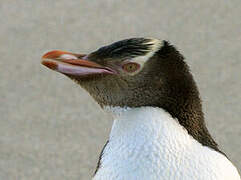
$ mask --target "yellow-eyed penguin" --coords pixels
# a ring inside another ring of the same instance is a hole
[[[42,64],[50,68],[67,76],[76,82],[89,93],[104,110],[112,114],[114,121],[109,138],[102,151],[99,160],[93,179],[94,180],[241,180],[237,170],[224,153],[220,151],[216,143],[209,133],[205,125],[201,102],[198,90],[188,66],[184,61],[184,58],[175,48],[166,41],[150,38],[133,38],[120,41],[101,48],[89,54],[77,54],[61,51],[52,51],[45,54],[42,58]]]

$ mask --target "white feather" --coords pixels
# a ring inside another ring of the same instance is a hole
[[[208,147],[202,145],[187,133],[186,129],[181,126],[178,121],[172,118],[169,113],[165,112],[163,109],[150,107],[130,108],[106,107],[107,112],[111,112],[115,119],[109,138],[109,142],[104,150],[100,167],[93,179],[94,180],[241,180],[237,170],[229,160],[222,154]]]

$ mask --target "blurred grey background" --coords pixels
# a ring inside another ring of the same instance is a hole
[[[85,0],[60,0],[56,1],[46,0],[37,1],[23,0],[0,0],[0,180],[55,180],[78,179],[85,180],[90,179],[94,171],[99,154],[103,145],[107,139],[111,127],[112,121],[90,97],[84,90],[62,75],[49,70],[40,64],[40,58],[47,51],[55,49],[77,52],[88,53],[103,45],[125,38],[146,36],[169,40],[172,44],[176,45],[185,57],[192,70],[201,92],[206,120],[209,130],[220,146],[240,171],[241,167],[241,97],[240,93],[241,87],[240,79],[241,75],[241,0],[211,0],[194,1],[188,0],[150,0],[146,1],[134,0],[101,0],[97,1]]]

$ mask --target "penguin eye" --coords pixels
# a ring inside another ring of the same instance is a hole
[[[129,73],[132,73],[136,71],[140,68],[140,65],[136,63],[131,62],[131,63],[124,64],[122,67],[123,70]]]

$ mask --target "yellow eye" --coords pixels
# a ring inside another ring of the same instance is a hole
[[[131,63],[124,64],[122,67],[123,70],[129,73],[132,73],[136,71],[140,68],[140,65],[136,63],[131,62]]]

